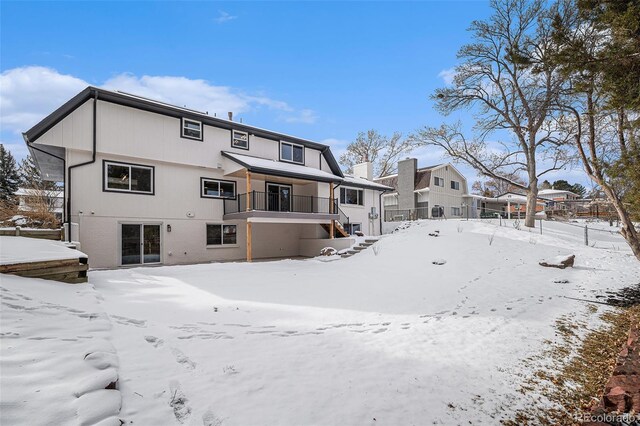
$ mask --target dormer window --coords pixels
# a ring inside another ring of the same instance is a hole
[[[181,137],[186,138],[202,141],[203,140],[202,133],[202,122],[185,118],[182,118]]]
[[[304,146],[287,142],[280,142],[280,160],[299,164],[304,164]]]
[[[248,150],[249,148],[249,135],[247,132],[235,130],[232,130],[232,135],[231,146],[235,148],[243,149]]]

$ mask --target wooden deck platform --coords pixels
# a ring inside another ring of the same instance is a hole
[[[68,247],[62,242],[31,238],[0,236],[0,273],[52,280],[68,283],[82,283],[87,282],[88,278],[87,274],[89,269],[88,258],[84,253]]]
[[[9,265],[0,265],[0,273],[10,274],[28,277],[38,278],[59,281],[69,283],[82,283],[87,282],[88,278],[87,276],[88,266],[87,258],[80,258],[76,259],[56,260],[15,264]]]

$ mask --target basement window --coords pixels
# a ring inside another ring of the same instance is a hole
[[[203,140],[202,133],[202,122],[185,118],[182,118],[182,126],[181,135],[183,138],[187,138],[201,141]]]
[[[237,229],[236,225],[210,224],[206,224],[206,246],[218,246],[233,245],[237,244]]]

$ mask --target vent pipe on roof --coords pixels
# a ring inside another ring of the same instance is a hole
[[[233,112],[228,112],[228,117],[229,121],[233,121]]]

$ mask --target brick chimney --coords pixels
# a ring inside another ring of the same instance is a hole
[[[414,192],[416,171],[417,167],[417,159],[413,158],[407,158],[398,162],[398,176],[397,180],[398,202],[398,209],[410,209],[415,208],[415,196]]]

